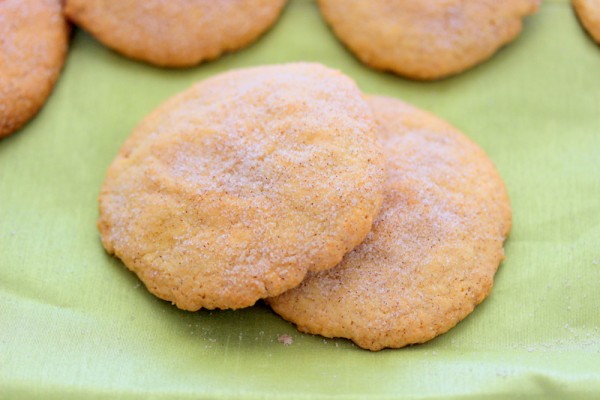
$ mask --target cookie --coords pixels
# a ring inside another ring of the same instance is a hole
[[[65,13],[72,21],[89,32],[105,45],[128,57],[164,67],[185,67],[216,58],[225,52],[233,51],[248,45],[256,39],[274,23],[285,5],[285,0],[174,0],[170,1],[156,0],[66,0]]]
[[[572,4],[579,19],[586,30],[595,41],[600,44],[600,0],[572,0]]]
[[[203,81],[173,98],[148,116],[134,131],[109,169],[99,197],[100,213],[98,225],[104,247],[137,274],[151,292],[185,310],[241,308],[253,305],[258,299],[279,294],[299,284],[309,270],[316,271],[333,267],[366,237],[383,201],[384,158],[375,136],[372,112],[353,81],[340,73],[317,64],[300,63],[235,70]]]
[[[481,149],[450,125],[432,115],[394,99],[382,97],[370,97],[370,103],[379,125],[379,139],[385,150],[388,173],[382,210],[366,240],[333,269],[308,275],[300,286],[268,301],[275,312],[296,325],[300,331],[331,337],[349,338],[361,347],[375,351],[384,348],[398,348],[410,344],[425,342],[449,330],[470,313],[491,291],[495,272],[504,256],[503,244],[511,226],[511,212],[505,187],[496,169]]]
[[[58,77],[66,56],[68,44],[68,25],[62,16],[61,4],[60,0],[1,0],[0,5],[0,138],[8,135],[18,130],[38,112],[50,94]]]
[[[459,73],[491,57],[497,50],[517,37],[522,28],[522,18],[538,10],[540,0],[481,0],[477,1],[437,0],[414,1],[410,0],[319,0],[321,12],[339,39],[363,62],[373,68],[390,71],[409,78],[424,80],[432,80]]]

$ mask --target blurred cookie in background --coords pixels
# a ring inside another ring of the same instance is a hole
[[[423,0],[419,1],[405,0],[319,0],[321,12],[339,39],[363,62],[373,68],[390,71],[405,77],[422,80],[433,80],[459,73],[489,58],[500,48],[515,39],[522,30],[522,18],[537,11],[541,0],[486,0],[470,1],[448,0]]]
[[[65,13],[70,20],[93,35],[97,39],[107,46],[128,57],[164,67],[188,67],[249,45],[270,27],[277,19],[287,0],[173,0],[169,1],[153,0],[66,0]]]
[[[7,136],[21,128],[42,108],[51,92],[63,66],[68,49],[69,26],[63,16],[60,0],[2,0],[0,4],[0,138]]]
[[[572,0],[572,4],[579,19],[586,30],[596,43],[600,43],[600,0]]]

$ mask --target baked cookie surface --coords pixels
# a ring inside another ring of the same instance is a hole
[[[174,0],[170,1],[156,0],[66,0],[65,14],[78,25],[88,31],[102,43],[128,57],[167,67],[185,67],[218,57],[225,52],[237,50],[251,43],[274,23],[285,5],[285,0]]]
[[[152,293],[186,310],[247,307],[264,297],[276,295],[299,284],[309,270],[315,271],[333,267],[368,234],[383,199],[384,159],[375,137],[372,113],[355,84],[341,73],[316,64],[301,63],[236,70],[203,81],[168,101],[142,121],[122,147],[118,156],[109,169],[100,194],[100,216],[98,225],[104,247],[138,275]]]
[[[331,337],[349,338],[361,347],[372,350],[425,342],[447,331],[468,315],[491,291],[494,275],[504,255],[503,244],[511,226],[511,211],[505,187],[495,168],[481,149],[449,124],[430,114],[391,98],[370,96],[369,100],[379,125],[379,138],[386,154],[388,175],[382,209],[365,241],[349,254],[333,269],[311,274],[297,287],[268,301],[275,312],[296,325],[300,331]]]
[[[573,6],[579,19],[586,30],[595,41],[600,44],[600,0],[572,0]]]
[[[422,1],[404,0],[319,0],[321,12],[339,39],[363,62],[373,68],[390,71],[409,78],[425,80],[437,79],[461,72],[489,58],[501,47],[516,38],[522,28],[522,18],[536,11],[541,0],[482,0],[476,1],[454,0],[426,0]]]
[[[60,0],[1,0],[0,5],[0,138],[8,135],[19,129],[37,113],[49,96],[62,68],[68,47],[68,24],[62,16],[61,4]]]

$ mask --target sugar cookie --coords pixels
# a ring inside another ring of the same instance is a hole
[[[285,5],[285,0],[155,0],[66,0],[65,13],[71,20],[89,32],[101,42],[126,56],[160,66],[173,67],[185,67],[216,58],[225,52],[233,51],[246,46],[256,39],[274,23]]]
[[[354,82],[340,73],[317,64],[302,63],[243,69],[222,74],[201,82],[170,100],[147,117],[134,132],[110,167],[100,195],[100,216],[98,224],[104,247],[138,275],[152,293],[187,310],[247,307],[264,297],[276,295],[299,284],[307,272],[331,268],[366,237],[383,201],[384,159],[375,137],[372,112]]]
[[[582,24],[593,39],[598,43],[600,43],[600,0],[572,0],[572,3],[578,17]]]
[[[321,11],[337,36],[362,61],[373,68],[391,71],[410,78],[426,80],[436,79],[461,72],[489,58],[501,47],[516,38],[522,28],[522,18],[535,12],[541,0],[485,0],[473,1],[451,0],[370,0],[319,0]]]
[[[424,342],[447,331],[468,315],[490,293],[495,272],[504,256],[503,245],[511,224],[511,212],[505,187],[495,168],[480,148],[448,124],[434,116],[391,98],[371,97],[369,101],[379,124],[379,139],[386,152],[388,174],[382,210],[366,240],[333,269],[309,274],[300,286],[268,301],[274,310],[284,318],[296,324],[299,330],[324,336],[349,338],[363,348],[374,350]]]
[[[66,56],[68,44],[68,25],[62,15],[61,2],[57,0],[1,0],[0,5],[0,138],[8,135],[19,129],[37,113],[44,104],[58,77]]]

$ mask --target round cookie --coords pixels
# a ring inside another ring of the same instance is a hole
[[[299,284],[309,270],[316,271],[333,267],[366,237],[383,201],[384,158],[375,137],[372,112],[353,82],[340,73],[317,64],[302,63],[244,69],[221,74],[200,83],[171,99],[148,116],[134,131],[109,169],[100,194],[100,216],[98,225],[104,247],[123,261],[126,266],[137,274],[151,292],[185,310],[239,308],[253,305],[258,299],[279,294]]]
[[[0,138],[8,135],[19,129],[38,112],[50,94],[62,67],[67,52],[69,27],[63,17],[60,0],[1,0],[0,5]]]
[[[284,7],[286,0],[142,0],[66,0],[65,13],[75,23],[88,31],[102,43],[126,56],[160,66],[173,67],[185,67],[216,58],[225,52],[233,51],[246,46],[252,42],[273,24]]]
[[[382,97],[370,97],[370,103],[379,126],[379,139],[385,150],[388,174],[382,209],[365,241],[345,257],[339,266],[326,271],[309,274],[300,286],[268,301],[274,311],[295,324],[301,331],[331,337],[349,338],[361,347],[374,351],[389,347],[394,348],[427,341],[449,330],[470,313],[491,291],[494,275],[504,255],[503,244],[511,226],[511,211],[505,187],[495,168],[480,148],[448,124],[434,116],[394,99]]]
[[[600,0],[572,0],[573,6],[579,19],[586,30],[595,41],[600,44]]]
[[[522,28],[522,18],[535,12],[541,0],[486,0],[472,1],[450,0],[424,0],[420,1],[406,0],[319,0],[321,12],[338,37],[362,62],[376,69],[388,70],[406,77],[423,80],[437,79],[461,72],[489,58],[501,47],[516,38]]]

